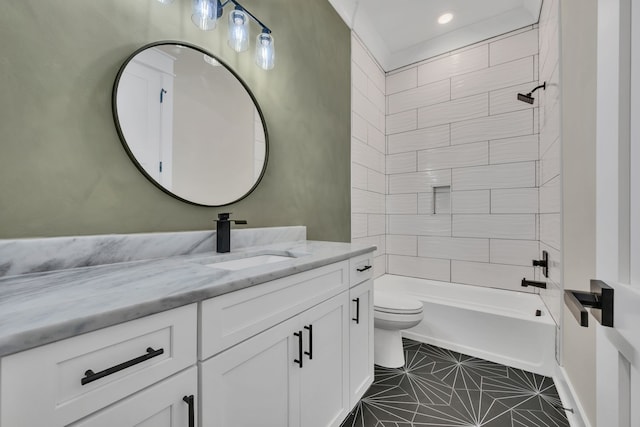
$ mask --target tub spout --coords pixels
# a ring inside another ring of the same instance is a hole
[[[523,278],[521,282],[521,287],[526,287],[531,286],[545,289],[548,287],[547,286],[546,282],[532,281],[526,280],[526,278]]]

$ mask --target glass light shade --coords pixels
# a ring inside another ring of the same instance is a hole
[[[266,70],[274,69],[274,61],[275,57],[274,46],[274,41],[273,37],[270,33],[263,32],[257,36],[256,47],[256,52],[255,59],[257,65]]]
[[[217,0],[192,0],[192,22],[199,28],[206,31],[215,29],[218,16],[218,4]]]
[[[237,52],[247,51],[249,44],[249,17],[243,10],[233,10],[229,13],[228,34],[228,45]]]
[[[156,0],[160,3],[165,5],[169,5],[173,3],[175,1],[173,0]]]

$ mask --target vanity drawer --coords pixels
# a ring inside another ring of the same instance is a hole
[[[370,252],[350,259],[350,263],[349,267],[350,273],[350,286],[354,286],[367,280],[373,277],[374,261],[373,252]]]
[[[0,427],[14,427],[42,425],[53,427],[64,426],[194,364],[196,360],[197,330],[197,304],[192,305],[145,317],[8,356],[0,360],[0,374],[2,378],[0,394],[1,413],[0,418]]]
[[[315,269],[212,298],[201,303],[201,311],[200,360],[204,360],[285,320],[347,289],[349,285],[348,261],[343,261]]]

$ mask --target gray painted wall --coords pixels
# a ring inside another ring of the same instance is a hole
[[[276,69],[266,72],[254,65],[252,51],[237,55],[226,44],[226,23],[210,33],[198,30],[190,21],[190,0],[177,0],[169,7],[152,0],[65,0],[50,2],[38,0],[8,0],[0,3],[0,38],[4,42],[0,56],[0,128],[2,133],[0,163],[0,238],[210,229],[218,212],[231,211],[235,217],[248,220],[250,226],[307,225],[309,239],[348,241],[350,237],[350,31],[326,0],[246,0],[242,3],[272,28],[276,44]],[[270,161],[264,178],[257,190],[244,200],[224,208],[205,208],[179,202],[157,189],[140,174],[122,148],[114,127],[111,111],[111,89],[117,71],[129,54],[144,44],[165,39],[181,40],[202,46],[228,63],[251,87],[265,113],[270,139]],[[258,28],[252,26],[254,38]]]

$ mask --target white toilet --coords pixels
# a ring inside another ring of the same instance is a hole
[[[401,335],[401,330],[410,328],[417,325],[423,319],[423,304],[418,300],[403,296],[399,296],[383,291],[376,291],[374,293],[374,361],[376,365],[391,368],[398,368],[404,366],[405,361]]]

